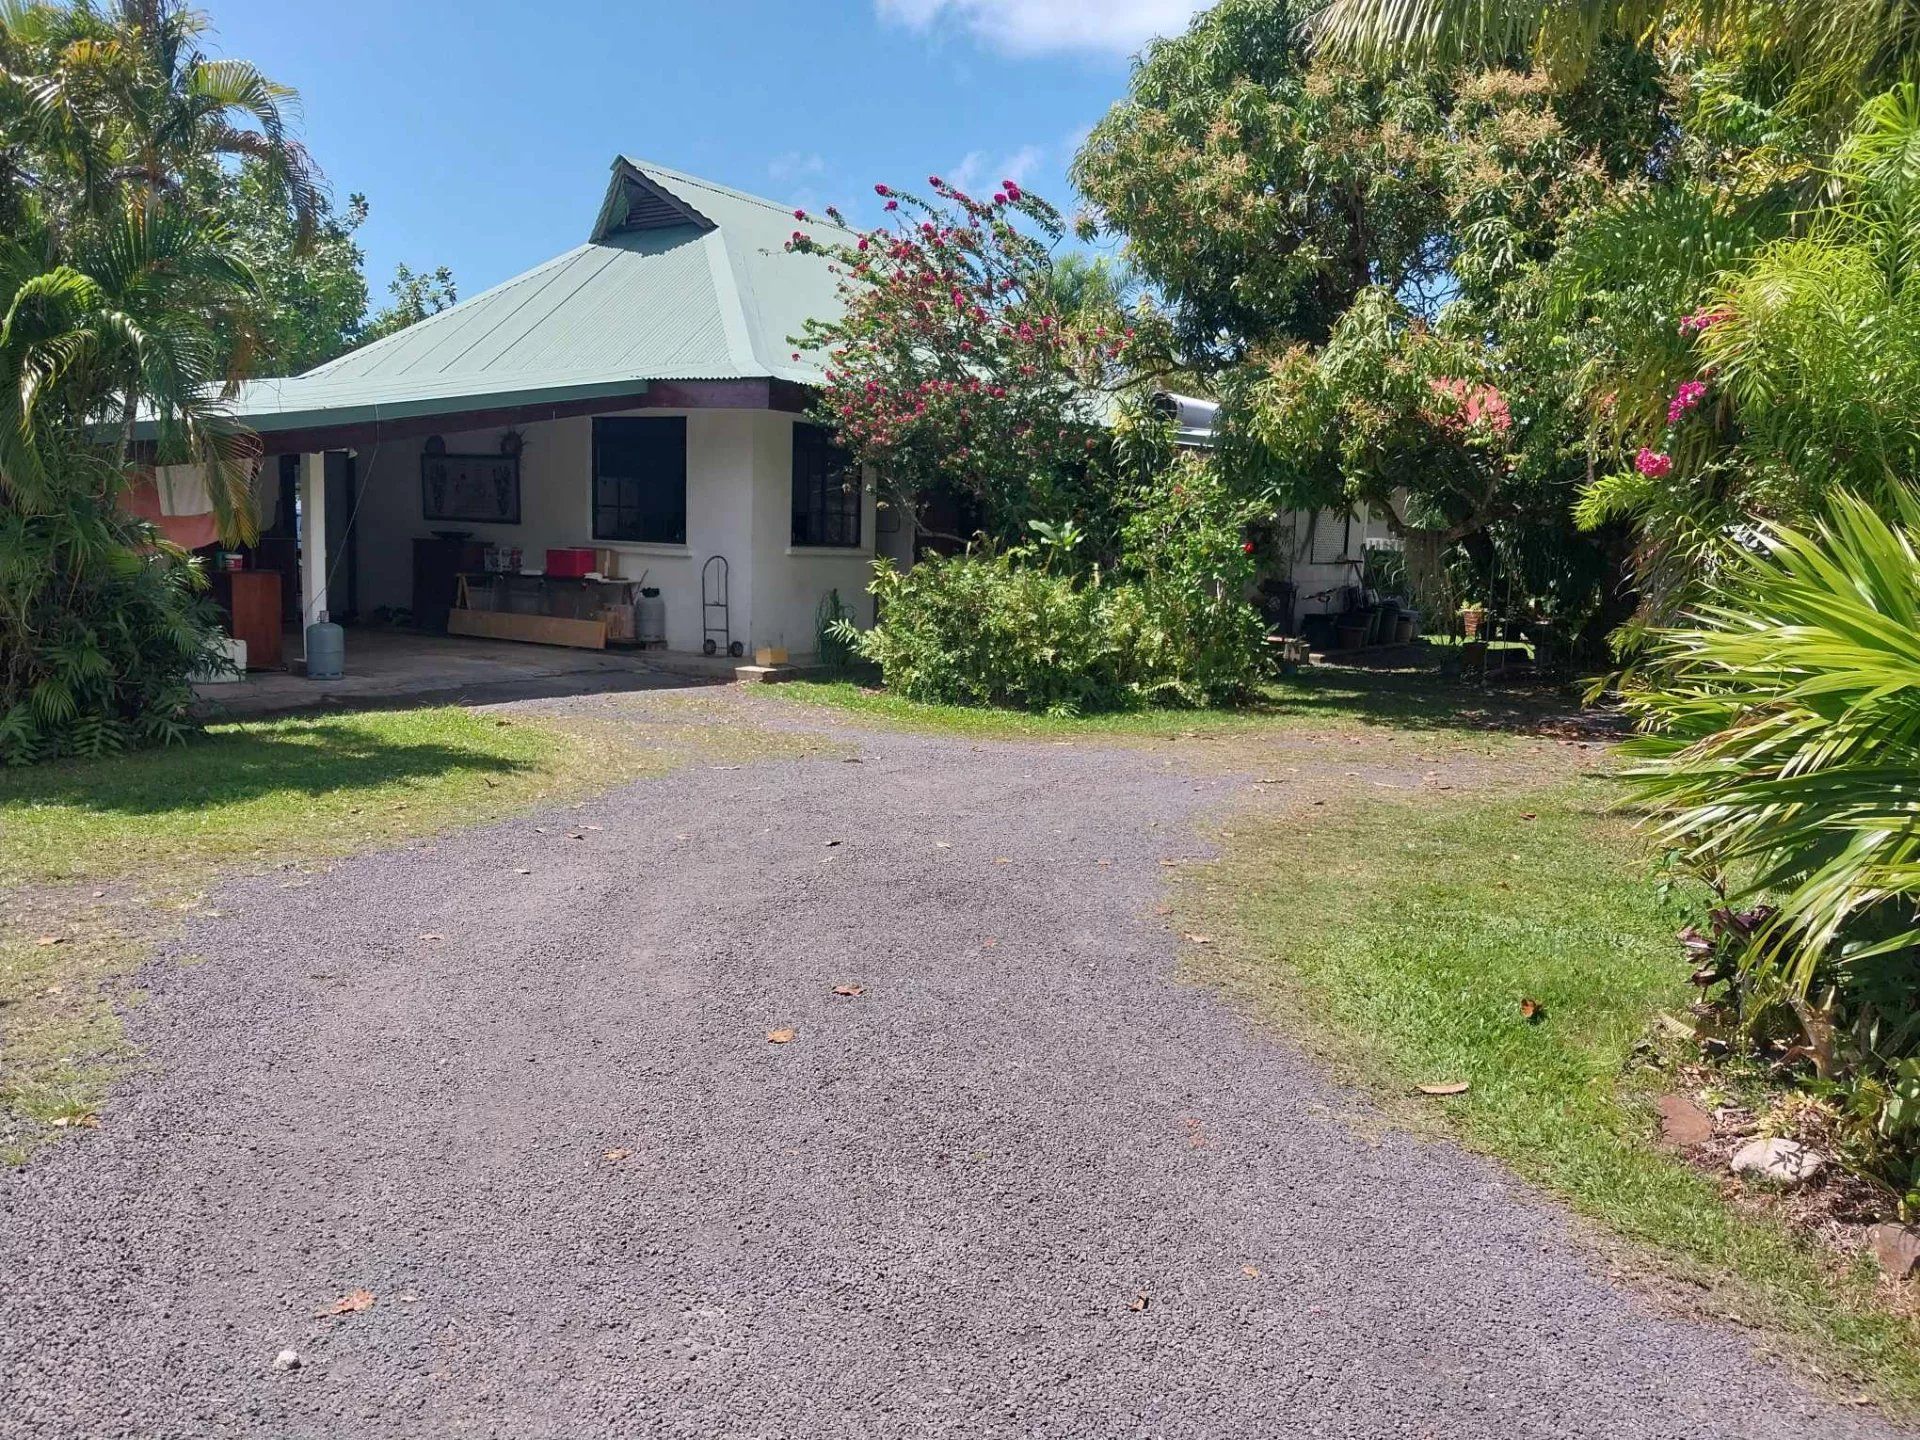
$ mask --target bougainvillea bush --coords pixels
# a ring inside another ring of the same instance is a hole
[[[1110,288],[1078,286],[1051,253],[1064,232],[1059,212],[1009,179],[981,199],[931,176],[932,199],[878,185],[886,223],[868,231],[852,230],[830,209],[831,231],[799,211],[790,249],[828,255],[840,275],[842,318],[810,324],[796,344],[822,355],[826,379],[815,415],[884,487],[884,499],[919,518],[921,532],[962,553],[927,556],[906,572],[880,565],[874,585],[880,623],[852,643],[908,699],[1069,711],[1220,702],[1246,692],[1258,675],[1261,623],[1244,598],[1253,578],[1243,533],[1248,517],[1207,462],[1175,454],[1167,427],[1138,402],[1155,380],[1141,357],[1166,351],[1161,321],[1123,311]],[[929,499],[959,500],[967,534],[944,534],[925,522]]]
[[[1152,383],[1132,365],[1138,323],[1110,303],[1075,303],[1056,271],[1051,253],[1064,231],[1056,209],[1009,179],[982,200],[935,177],[928,178],[934,198],[876,185],[887,223],[867,231],[849,230],[838,210],[828,209],[829,229],[798,210],[789,249],[828,255],[840,277],[841,317],[810,322],[795,344],[822,357],[826,377],[815,415],[880,482],[886,501],[924,518],[924,503],[935,497],[959,498],[989,539],[1017,544],[1031,519],[1073,520],[1110,542],[1114,523],[1106,420],[1117,396]]]

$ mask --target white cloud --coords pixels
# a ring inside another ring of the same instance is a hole
[[[1017,184],[1025,184],[1033,173],[1048,158],[1040,146],[1026,145],[995,162],[987,152],[979,150],[970,151],[943,177],[962,191],[978,195],[998,184],[1002,179],[1011,179]]]
[[[1069,50],[1091,50],[1124,55],[1138,50],[1148,39],[1182,32],[1193,15],[1209,6],[1212,0],[874,0],[880,17],[923,31],[955,24],[1002,50],[1024,55]]]
[[[782,183],[792,183],[806,178],[821,176],[826,172],[826,164],[823,156],[816,152],[790,151],[776,157],[768,163],[767,169],[771,178]]]

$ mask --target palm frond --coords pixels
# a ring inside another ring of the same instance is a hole
[[[1729,566],[1690,625],[1661,635],[1650,672],[1655,684],[1631,700],[1644,734],[1628,747],[1638,762],[1629,774],[1665,845],[1731,883],[1733,902],[1768,901],[1778,907],[1750,938],[1744,964],[1760,978],[1804,998],[1823,969],[1897,951],[1920,952],[1920,501],[1909,488],[1880,505],[1845,495],[1811,528],[1766,527],[1758,550]]]

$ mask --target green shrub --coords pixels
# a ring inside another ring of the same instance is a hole
[[[188,560],[177,550],[156,545],[152,528],[117,515],[108,516],[96,498],[78,497],[58,514],[29,516],[0,501],[0,765],[21,765],[73,755],[90,756],[183,739],[189,730],[190,676],[221,662],[218,618]]]
[[[1262,626],[1244,597],[1253,566],[1241,539],[1242,515],[1208,466],[1184,461],[1131,497],[1117,566],[1105,567],[1080,555],[1085,536],[1074,524],[1033,523],[1037,543],[1003,551],[924,560],[904,573],[882,561],[873,585],[880,623],[854,640],[860,654],[878,665],[890,690],[917,701],[1072,712],[1228,702],[1245,694],[1259,678]]]

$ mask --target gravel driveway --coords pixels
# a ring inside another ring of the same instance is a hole
[[[1201,853],[1191,820],[1246,789],[1231,777],[1182,775],[1145,750],[994,744],[846,731],[858,757],[690,769],[571,809],[299,875],[239,882],[144,979],[152,995],[130,1024],[145,1057],[94,1133],[0,1179],[0,1436],[925,1437],[1740,1437],[1893,1436],[1891,1428],[1814,1400],[1731,1331],[1663,1316],[1652,1301],[1610,1284],[1565,1221],[1492,1165],[1445,1146],[1373,1132],[1307,1060],[1174,976],[1174,938],[1156,913],[1169,859]],[[372,1307],[324,1319],[314,1313],[363,1288]]]

